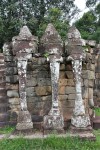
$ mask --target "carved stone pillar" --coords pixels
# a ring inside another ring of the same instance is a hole
[[[30,129],[33,128],[33,125],[30,113],[29,112],[27,109],[27,105],[26,94],[26,76],[27,64],[27,60],[18,60],[18,67],[19,83],[19,87],[20,101],[20,105],[21,111],[19,111],[18,119],[17,122],[18,122],[16,128],[18,130]]]
[[[19,83],[19,87],[20,103],[20,110],[18,116],[16,129],[19,130],[32,129],[33,127],[32,118],[31,120],[31,115],[28,110],[27,107],[26,90],[26,78],[27,64],[28,58],[29,60],[32,56],[32,53],[35,53],[37,49],[37,45],[38,39],[34,36],[32,35],[27,26],[23,26],[20,31],[19,35],[15,37],[14,36],[12,40],[13,54],[17,56],[16,57],[18,61],[18,67]]]
[[[63,59],[62,58],[62,41],[60,36],[52,24],[48,24],[47,28],[46,29],[45,33],[41,39],[41,46],[43,49],[45,54],[46,52],[48,55],[47,59],[50,63],[51,80],[52,92],[52,105],[49,113],[47,113],[49,114],[44,116],[44,129],[46,130],[50,130],[48,131],[52,130],[61,131],[61,132],[63,131],[64,123],[63,117],[60,111],[58,103],[59,99],[58,92],[59,74],[60,63]]]
[[[74,76],[75,82],[75,88],[76,92],[75,101],[75,105],[73,110],[73,114],[71,118],[71,124],[70,129],[71,133],[76,134],[80,136],[81,136],[82,133],[82,137],[93,138],[95,138],[92,132],[91,133],[92,129],[90,122],[89,113],[88,115],[85,111],[85,108],[84,103],[82,97],[82,84],[81,86],[82,78],[81,80],[82,73],[81,75],[82,69],[82,62],[85,58],[86,54],[84,50],[83,46],[85,46],[85,43],[83,39],[81,39],[81,37],[80,32],[75,28],[77,27],[73,26],[69,29],[68,34],[68,40],[66,48],[68,56],[69,55],[66,60],[70,60],[72,64],[72,68]]]
[[[51,60],[50,65],[51,76],[52,90],[52,104],[50,112],[49,111],[48,115],[44,116],[44,128],[47,129],[54,130],[63,131],[64,123],[63,117],[59,109],[59,103],[58,105],[59,98],[58,91],[59,75],[60,61],[59,63],[58,59],[56,59],[52,61]]]
[[[72,59],[72,63],[73,71],[75,79],[76,96],[75,100],[75,104],[73,112],[73,115],[71,119],[71,124],[76,127],[80,128],[84,128],[90,125],[90,120],[89,115],[86,115],[85,113],[85,109],[82,97],[81,81],[81,77],[82,65],[82,57],[79,58],[81,59]]]

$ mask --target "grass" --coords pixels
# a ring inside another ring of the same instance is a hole
[[[1,128],[0,129],[0,134],[8,134],[14,131],[15,129],[15,127],[5,126],[7,127]]]
[[[100,108],[95,108],[95,114],[96,116],[100,116]]]
[[[88,140],[83,141],[77,138],[67,137],[66,138],[62,137],[57,137],[53,135],[45,139],[26,139],[22,138],[14,139],[4,139],[0,141],[0,150],[99,150],[100,148],[100,130],[96,131],[93,132],[96,134],[96,141],[86,141]]]

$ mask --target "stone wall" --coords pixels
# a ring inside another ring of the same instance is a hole
[[[6,70],[6,87],[8,100],[9,108],[8,112],[9,114],[9,123],[12,124],[16,124],[17,118],[17,114],[19,110],[19,85],[18,76],[17,65],[17,61],[14,55],[13,54],[10,46],[12,46],[8,43],[5,43],[3,49],[5,50],[3,50],[5,62]]]
[[[27,94],[27,99],[28,109],[29,111],[32,115],[32,119],[34,123],[34,126],[39,127],[43,120],[43,116],[47,114],[50,110],[51,106],[51,78],[49,63],[47,62],[47,58],[41,54],[40,55],[42,56],[36,57],[38,56],[34,56],[28,61],[27,74],[27,86],[26,90]],[[63,61],[60,65],[60,69],[59,90],[59,105],[65,121],[69,120],[71,118],[74,105],[75,97],[75,88],[74,77],[73,75],[71,61],[66,61],[65,57],[63,57]],[[7,96],[9,97],[8,102],[9,100],[9,106],[10,120],[12,123],[16,122],[16,113],[18,113],[20,107],[19,102],[18,81],[17,68],[16,63],[16,57],[11,54],[3,53],[5,54],[6,70],[6,80]],[[87,114],[89,110],[89,100],[93,99],[93,88],[95,75],[94,68],[95,70],[94,57],[90,54],[89,50],[86,54],[86,59],[83,63],[82,76],[82,94]],[[63,56],[65,55],[64,53]]]
[[[40,51],[42,50],[38,48],[38,51],[35,53],[31,52],[32,57],[28,60],[27,73],[26,77],[27,79],[26,94],[27,92],[27,101],[28,109],[32,116],[32,120],[34,124],[34,128],[41,128],[42,126],[43,121],[43,117],[48,114],[51,108],[52,99],[51,96],[52,95],[51,82],[50,64],[51,63],[47,62],[47,56]],[[92,114],[93,102],[93,87],[94,89],[94,100],[100,100],[100,94],[99,96],[100,86],[100,80],[99,82],[100,74],[100,52],[96,53],[96,44],[91,44],[91,42],[85,40],[87,47],[83,48],[87,57],[83,60],[82,69],[82,95],[85,107],[86,113],[91,115]],[[16,124],[17,120],[17,115],[20,109],[19,92],[19,83],[17,65],[17,61],[16,56],[13,52],[12,49],[11,44],[7,43],[5,44],[4,45],[4,52],[3,50],[5,60],[6,70],[6,86],[9,105],[9,123],[12,124]],[[73,74],[71,62],[66,59],[67,58],[66,51],[62,54],[63,58],[63,62],[60,63],[60,69],[59,90],[59,105],[61,112],[63,115],[65,123],[69,120],[70,120],[72,115],[75,101],[75,92],[76,94],[75,87],[74,76]],[[95,71],[95,67],[96,65],[96,69]]]

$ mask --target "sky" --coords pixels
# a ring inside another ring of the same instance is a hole
[[[73,20],[69,23],[71,24],[76,20],[77,20],[83,16],[81,15],[85,14],[83,13],[88,11],[88,7],[87,9],[85,4],[86,0],[75,0],[75,2],[74,2],[76,6],[80,9],[80,13],[79,14],[74,17],[76,18],[72,19]]]
[[[88,10],[88,8],[86,8],[85,2],[87,1],[85,0],[75,0],[75,3],[77,6],[81,11],[79,14],[78,18],[80,18],[84,13],[85,12],[89,11]]]

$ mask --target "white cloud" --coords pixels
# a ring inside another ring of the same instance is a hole
[[[86,4],[86,0],[75,0],[74,4],[75,2],[75,6],[76,4],[77,6],[81,11],[85,9],[86,7],[85,2]]]

